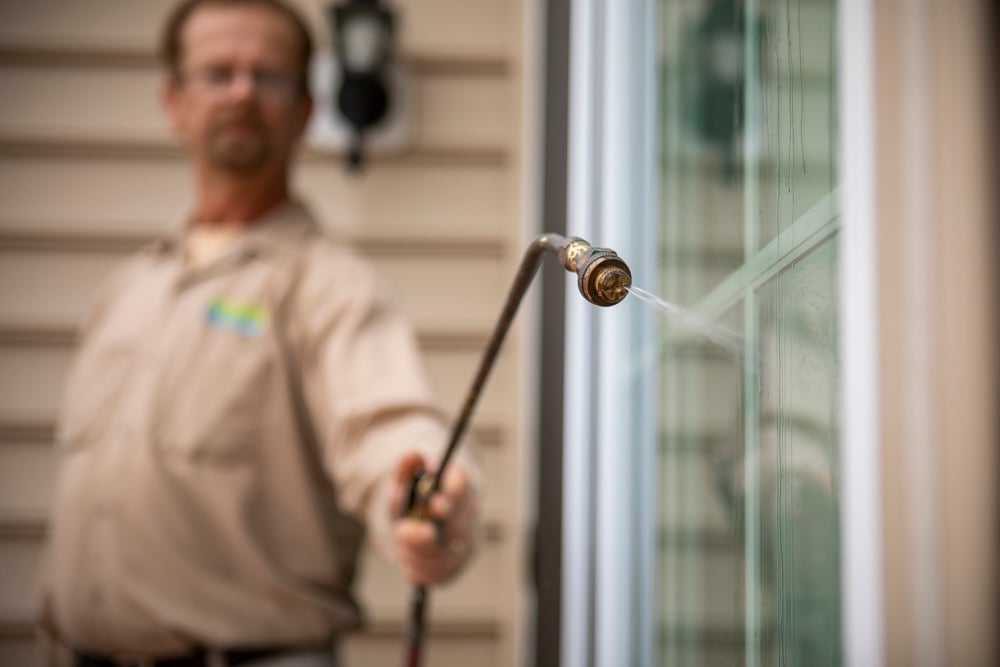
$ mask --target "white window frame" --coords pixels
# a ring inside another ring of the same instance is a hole
[[[879,426],[879,364],[877,348],[877,262],[875,196],[875,81],[874,25],[872,0],[837,0],[838,35],[851,35],[849,40],[840,39],[838,51],[839,169],[841,223],[838,274],[841,377],[840,449],[842,482],[841,505],[841,619],[845,664],[857,667],[884,665],[884,614],[882,566],[881,477]]]
[[[656,421],[652,418],[657,401],[656,364],[633,365],[634,354],[622,353],[630,344],[646,342],[657,348],[649,310],[624,304],[603,310],[571,296],[567,300],[565,403],[562,663],[565,667],[655,665],[655,601]],[[568,232],[601,246],[612,247],[630,264],[635,285],[657,285],[656,166],[656,29],[654,1],[579,0],[572,5],[570,82]],[[566,289],[576,292],[571,276]],[[634,123],[638,107],[643,122]]]
[[[646,370],[622,367],[621,341],[640,341],[644,323],[615,312],[599,312],[579,298],[567,298],[565,395],[562,664],[566,667],[655,664],[655,510],[657,497],[652,419],[629,421],[630,414],[653,415],[657,396],[653,363]],[[874,163],[874,76],[873,9],[871,0],[837,0],[838,34],[852,36],[838,45],[840,250],[838,263],[840,330],[842,622],[845,663],[858,666],[884,665],[884,645],[877,335],[877,280]],[[572,7],[570,82],[568,232],[616,249],[631,265],[637,285],[656,285],[656,104],[655,1],[578,0]],[[638,104],[644,122],[630,125]]]

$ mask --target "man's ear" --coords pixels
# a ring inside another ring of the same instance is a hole
[[[180,97],[180,84],[175,75],[167,73],[164,77],[161,85],[160,94],[160,104],[169,126],[175,134],[179,134],[182,129],[182,125],[180,109],[181,102]]]

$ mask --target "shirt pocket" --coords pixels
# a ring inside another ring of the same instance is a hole
[[[94,446],[107,439],[111,429],[122,410],[136,356],[136,347],[129,341],[114,340],[83,345],[78,351],[71,365],[65,387],[63,401],[56,432],[57,450],[62,454],[72,454]]]
[[[167,373],[156,402],[155,437],[158,448],[167,456],[204,464],[233,464],[250,459],[256,450],[266,427],[268,401],[277,365],[272,349],[266,340],[244,338],[233,332],[219,331],[210,333],[210,338],[230,338],[220,345],[210,339],[201,351]]]

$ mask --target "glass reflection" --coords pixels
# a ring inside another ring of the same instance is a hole
[[[732,355],[673,323],[663,329],[659,555],[660,665],[835,665],[840,663],[840,615],[837,418],[835,1],[831,0],[662,0],[660,4],[660,65],[662,296],[743,334],[744,354]]]

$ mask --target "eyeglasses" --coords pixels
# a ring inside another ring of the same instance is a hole
[[[255,90],[261,95],[269,98],[285,100],[290,99],[302,91],[302,86],[298,77],[285,71],[266,68],[242,69],[227,65],[207,65],[181,74],[179,78],[183,81],[195,83],[214,95],[224,94],[243,75],[249,76]]]

